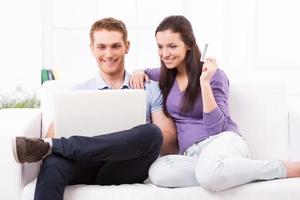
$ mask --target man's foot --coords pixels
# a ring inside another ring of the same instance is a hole
[[[34,138],[18,137],[14,137],[12,141],[13,152],[16,162],[20,163],[29,162],[27,163],[36,162],[42,160],[43,158],[47,156],[50,149],[50,147],[49,143],[39,138]]]

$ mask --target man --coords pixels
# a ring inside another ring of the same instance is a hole
[[[19,137],[15,138],[14,148],[14,154],[17,162],[35,162],[44,158],[37,181],[35,195],[35,200],[44,200],[53,199],[62,200],[66,185],[79,184],[92,184],[105,185],[131,183],[142,183],[148,176],[148,170],[153,161],[158,157],[159,153],[164,154],[177,152],[176,131],[175,127],[172,121],[163,114],[162,107],[162,98],[157,83],[153,82],[145,86],[147,97],[147,121],[152,120],[153,124],[140,125],[132,129],[95,137],[73,136],[69,138],[52,138],[40,139]],[[95,22],[90,29],[91,51],[96,60],[99,67],[99,75],[95,78],[77,86],[77,89],[101,89],[122,89],[129,88],[129,74],[125,72],[124,64],[125,56],[128,52],[130,44],[127,38],[127,31],[124,22],[111,18],[106,18]],[[55,135],[53,126],[49,127],[48,136]]]

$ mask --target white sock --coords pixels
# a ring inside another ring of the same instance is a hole
[[[44,141],[48,143],[49,143],[50,148],[49,149],[49,150],[45,156],[45,157],[51,154],[52,152],[53,143],[51,138],[43,138]]]

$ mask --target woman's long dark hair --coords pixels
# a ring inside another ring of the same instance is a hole
[[[185,60],[186,64],[186,71],[188,79],[188,84],[185,90],[183,98],[181,102],[181,112],[185,113],[192,109],[195,103],[197,97],[200,91],[200,87],[199,78],[201,74],[202,70],[202,65],[200,61],[201,53],[196,42],[192,27],[189,21],[183,16],[177,15],[167,17],[160,23],[156,30],[155,35],[156,37],[157,32],[168,30],[170,30],[175,33],[179,33],[183,42],[191,49],[187,51]],[[177,71],[176,69],[168,69],[161,60],[161,69],[159,81],[159,85],[163,96],[163,111],[169,116],[166,106],[166,101],[170,91],[174,83],[176,77]]]

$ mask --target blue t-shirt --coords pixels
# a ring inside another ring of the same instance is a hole
[[[152,81],[150,83],[146,83],[145,85],[146,97],[146,119],[147,123],[151,123],[151,113],[162,110],[163,99],[159,87],[158,82]],[[100,74],[94,78],[79,84],[76,85],[72,88],[75,90],[101,90],[112,89],[112,87],[106,83],[103,79],[100,75]],[[120,89],[131,89],[129,85],[129,80],[131,76],[130,74],[126,72],[125,75],[124,81]]]

